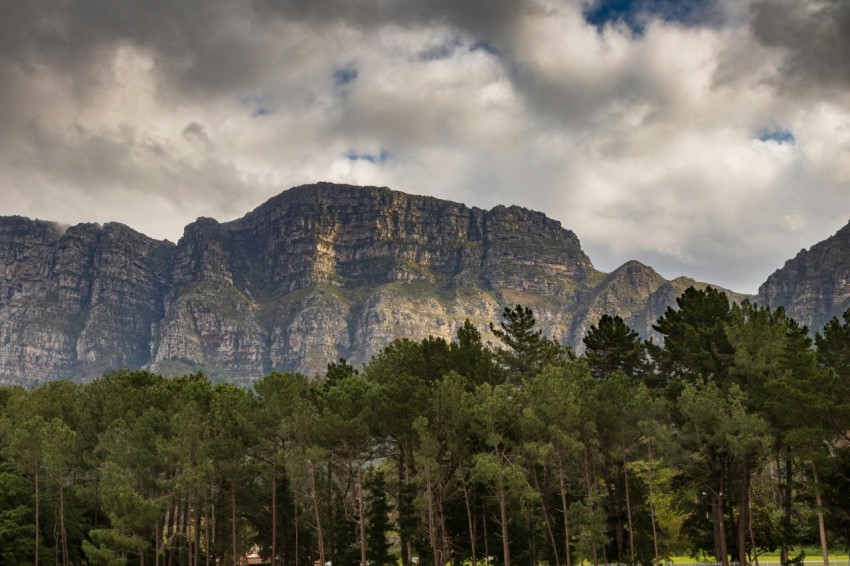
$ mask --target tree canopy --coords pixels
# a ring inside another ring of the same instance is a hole
[[[247,389],[212,382],[201,373],[169,378],[142,371],[114,371],[86,385],[55,381],[31,390],[0,386],[0,564],[190,564],[234,564],[254,549],[275,565],[310,566],[319,560],[333,565],[487,563],[497,564],[657,563],[667,555],[688,553],[725,564],[778,548],[786,562],[804,545],[837,546],[850,542],[850,525],[846,513],[850,452],[850,312],[830,322],[814,339],[782,310],[731,301],[718,289],[688,289],[654,325],[662,341],[648,344],[620,317],[604,315],[588,331],[580,357],[542,333],[530,308],[514,305],[489,326],[497,343],[484,342],[487,327],[464,323],[454,339],[395,340],[359,369],[345,360],[330,360],[325,374],[270,373]]]

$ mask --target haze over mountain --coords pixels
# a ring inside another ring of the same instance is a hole
[[[116,367],[147,368],[167,374],[202,370],[214,378],[246,383],[274,370],[322,371],[327,363],[342,356],[361,364],[395,338],[451,337],[467,317],[486,334],[489,322],[498,320],[502,307],[519,303],[531,307],[547,335],[580,350],[582,336],[602,314],[617,314],[647,337],[652,324],[686,287],[706,285],[686,278],[667,281],[651,268],[633,260],[608,274],[596,270],[574,233],[543,214],[518,207],[498,206],[488,211],[453,202],[378,188],[321,183],[288,190],[237,220],[224,223],[204,217],[187,226],[178,244],[154,240],[118,223],[63,226],[19,217],[0,217],[0,375],[3,381],[32,384],[53,379],[89,379]],[[849,264],[844,244],[848,229],[786,264],[761,287],[760,301],[784,306],[806,323],[819,325],[847,305]]]

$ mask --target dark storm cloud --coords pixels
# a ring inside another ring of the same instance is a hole
[[[296,45],[289,45],[284,53],[276,52],[275,44],[287,38],[278,26],[300,24],[322,34],[336,23],[367,31],[388,24],[413,27],[424,25],[448,25],[496,48],[502,40],[510,35],[521,13],[532,5],[512,0],[430,0],[411,2],[400,0],[263,0],[245,1],[163,0],[135,1],[91,0],[84,2],[69,2],[61,0],[10,0],[0,5],[0,65],[11,65],[29,71],[43,65],[63,73],[74,80],[74,88],[83,95],[101,86],[109,57],[116,47],[127,45],[142,49],[153,56],[156,71],[164,86],[190,97],[205,97],[229,93],[236,88],[248,90],[266,77],[270,69],[295,64],[301,58]]]
[[[256,4],[259,10],[276,14],[281,17],[296,19],[322,24],[341,21],[364,28],[370,28],[390,24],[408,26],[431,25],[447,25],[467,32],[478,39],[496,40],[508,36],[524,10],[532,9],[532,3],[513,0],[423,0],[417,1],[395,0],[299,0],[265,1],[260,0]]]
[[[850,84],[850,3],[846,0],[757,0],[752,5],[751,29],[757,40],[767,47],[782,49],[784,57],[779,76],[775,78],[780,88],[789,89],[799,94],[818,94],[825,92],[846,90]]]
[[[109,70],[108,61],[115,49],[125,45],[141,49],[152,56],[159,76],[192,97],[231,90],[235,84],[250,87],[262,77],[264,37],[262,33],[252,33],[266,24],[259,22],[247,3],[233,2],[209,2],[202,0],[119,2],[107,0],[92,0],[84,2],[10,0],[0,6],[0,53],[5,65],[14,65],[26,71],[45,66],[72,78],[76,89],[83,95],[102,86],[100,77]]]

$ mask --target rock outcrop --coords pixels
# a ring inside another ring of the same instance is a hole
[[[783,267],[775,271],[759,288],[758,302],[776,307],[781,305],[790,316],[814,331],[818,331],[833,317],[838,317],[850,307],[850,222],[831,237],[813,246],[808,250],[801,250],[794,258],[787,261]]]
[[[120,224],[64,226],[16,217],[0,220],[0,381],[32,384],[58,378],[85,380],[117,367],[146,368],[169,375],[201,370],[215,379],[246,384],[271,371],[296,370],[315,373],[340,356],[362,364],[394,338],[450,337],[467,318],[487,334],[488,323],[498,320],[502,307],[519,303],[531,307],[547,335],[578,348],[585,332],[605,313],[618,314],[646,336],[657,318],[685,287],[678,279],[669,283],[647,266],[631,261],[608,275],[595,269],[574,234],[541,213],[503,205],[487,211],[452,202],[377,188],[320,183],[288,190],[239,219],[225,224],[203,217],[186,227],[180,242],[155,241]]]

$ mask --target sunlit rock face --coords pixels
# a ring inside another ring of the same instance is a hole
[[[517,207],[499,206],[487,211],[444,200],[376,188],[321,183],[289,189],[236,221],[222,223],[204,217],[186,227],[179,242],[156,241],[119,224],[64,226],[16,217],[0,218],[0,381],[32,385],[53,379],[88,380],[116,367],[144,368],[170,375],[202,370],[213,379],[246,384],[272,371],[322,372],[330,361],[344,357],[360,365],[395,338],[452,337],[467,318],[489,338],[488,323],[498,320],[503,307],[519,304],[531,307],[545,334],[580,350],[582,337],[602,314],[617,314],[646,336],[656,318],[674,301],[682,281],[668,282],[648,267],[633,261],[607,275],[596,270],[573,233],[541,213]]]

